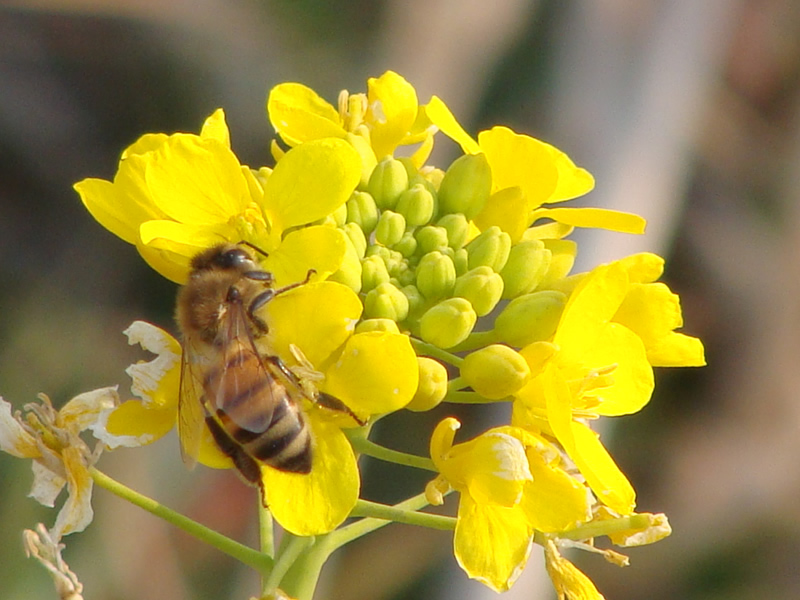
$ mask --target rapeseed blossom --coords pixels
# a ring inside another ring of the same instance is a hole
[[[626,564],[625,556],[593,546],[597,536],[623,547],[656,542],[671,532],[665,515],[636,514],[635,490],[601,441],[594,424],[601,418],[635,413],[649,402],[655,383],[653,367],[704,365],[703,343],[684,333],[679,300],[660,279],[664,259],[645,252],[577,274],[570,274],[579,246],[567,238],[576,226],[633,234],[645,232],[642,217],[613,210],[564,205],[594,188],[594,177],[555,146],[499,125],[471,137],[439,97],[421,102],[414,87],[394,71],[368,80],[366,93],[343,93],[331,104],[302,83],[283,83],[270,91],[266,113],[279,138],[272,143],[273,167],[249,168],[235,157],[222,110],[215,111],[196,134],[146,134],[124,152],[113,180],[87,179],[74,186],[95,220],[137,249],[150,266],[172,281],[185,284],[194,255],[222,242],[244,243],[261,250],[260,267],[272,273],[277,287],[300,284],[257,309],[267,328],[253,338],[259,354],[280,357],[308,394],[303,406],[315,446],[310,474],[287,473],[260,464],[266,508],[289,539],[277,552],[243,559],[262,571],[262,597],[310,599],[322,564],[334,549],[393,520],[453,530],[453,554],[466,575],[501,593],[514,585],[534,547],[541,546],[558,598],[603,598],[589,579],[560,554],[563,547],[576,547],[599,553],[615,564]],[[157,355],[149,362],[130,366],[134,399],[104,403],[87,425],[105,448],[135,447],[157,440],[176,427],[182,343],[156,326],[136,321],[126,332],[130,341]],[[488,429],[469,440],[456,442],[457,419],[445,417],[430,436],[430,459],[382,447],[368,439],[374,423],[405,408],[418,413],[454,403],[510,403],[509,422]],[[360,454],[435,472],[424,491],[391,508],[360,499]],[[4,450],[42,462],[48,451],[7,408]],[[438,131],[455,141],[464,153],[444,169],[427,164]],[[229,468],[233,463],[206,431],[198,459],[210,467]],[[340,399],[352,415],[343,415],[313,401],[318,391]],[[441,517],[419,509],[449,502],[457,502],[456,518]],[[97,456],[82,450],[75,470],[85,481]],[[84,514],[74,531],[92,518]]]

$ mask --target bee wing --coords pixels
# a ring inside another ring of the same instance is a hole
[[[220,346],[223,350],[217,371],[209,371],[204,382],[208,395],[206,399],[211,413],[217,418],[223,414],[236,425],[247,432],[262,433],[269,428],[276,404],[282,401],[282,387],[276,384],[274,372],[265,363],[255,343],[251,329],[250,318],[242,302],[228,302],[220,327]]]
[[[181,361],[181,373],[178,408],[178,428],[181,447],[181,454],[184,461],[190,468],[196,464],[202,437],[206,411],[203,404],[203,373],[207,359],[198,350],[198,346],[190,340],[185,340]]]

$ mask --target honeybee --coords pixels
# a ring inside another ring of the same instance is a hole
[[[309,474],[312,466],[312,437],[301,404],[304,400],[318,401],[279,357],[261,352],[255,342],[268,332],[267,323],[256,313],[276,296],[307,283],[313,271],[302,281],[275,289],[273,275],[259,266],[250,250],[242,244],[223,243],[206,250],[193,257],[189,280],[178,293],[176,317],[184,342],[182,361],[178,424],[184,461],[192,466],[196,461],[205,423],[220,450],[230,458],[245,480],[261,488],[263,498],[260,462],[286,472]]]

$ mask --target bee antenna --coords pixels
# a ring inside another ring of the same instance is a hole
[[[270,255],[268,253],[257,246],[250,242],[245,240],[238,241],[238,245],[244,245],[249,247],[255,251],[261,254],[265,257],[267,257]]]

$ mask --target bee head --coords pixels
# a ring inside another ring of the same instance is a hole
[[[191,267],[193,272],[198,272],[210,270],[248,272],[260,269],[252,256],[247,250],[238,245],[230,244],[219,244],[208,249],[200,253],[193,258],[191,262]]]

